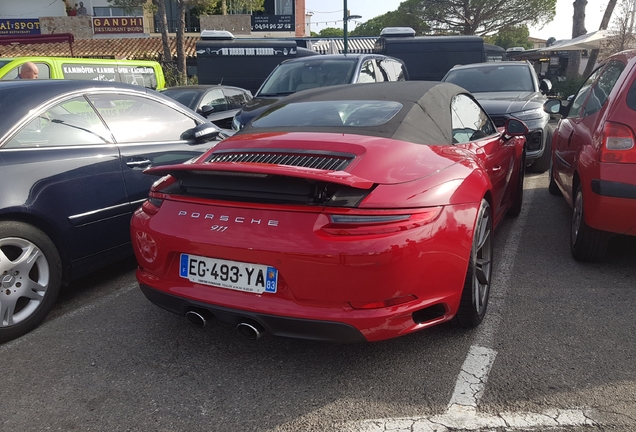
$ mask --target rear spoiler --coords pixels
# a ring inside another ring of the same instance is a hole
[[[199,164],[182,164],[159,166],[146,169],[143,173],[158,176],[171,175],[177,178],[182,177],[190,173],[202,175],[209,174],[238,173],[293,177],[316,181],[320,181],[342,185],[358,189],[370,189],[375,185],[372,181],[355,176],[345,171],[331,171],[294,166],[253,163],[219,162]]]

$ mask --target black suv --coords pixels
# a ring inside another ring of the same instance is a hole
[[[234,118],[232,125],[232,129],[239,130],[251,120],[262,113],[272,104],[285,96],[307,89],[343,84],[379,82],[408,80],[408,75],[404,61],[379,54],[333,54],[299,58],[287,60],[278,65],[266,79],[252,100],[248,102]]]
[[[529,170],[535,172],[545,172],[549,167],[553,126],[549,124],[550,115],[543,110],[543,105],[547,100],[546,94],[551,90],[551,83],[548,79],[539,80],[533,67],[529,62],[515,61],[506,61],[455,66],[444,76],[443,81],[454,83],[464,88],[472,93],[492,119],[497,127],[502,127],[508,118],[516,118],[523,121],[528,127],[526,150],[526,160]]]

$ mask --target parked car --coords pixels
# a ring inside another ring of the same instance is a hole
[[[132,218],[131,233],[139,266],[136,274],[142,291],[150,301],[201,326],[213,317],[236,325],[241,334],[255,339],[265,332],[279,336],[346,342],[375,341],[403,335],[452,319],[465,328],[479,325],[486,312],[492,275],[493,231],[506,213],[517,215],[523,199],[525,124],[512,118],[499,131],[473,97],[460,87],[448,83],[409,81],[403,82],[335,86],[299,92],[276,103],[237,134],[225,140],[192,163],[151,168],[145,172],[162,178],[153,186],[148,199]]]
[[[162,93],[174,99],[205,117],[220,128],[231,129],[233,118],[242,107],[253,98],[250,91],[238,87],[218,85],[190,85],[188,86],[178,86],[165,89]]]
[[[37,326],[52,308],[61,285],[132,254],[129,226],[132,213],[146,199],[153,179],[141,173],[148,167],[183,162],[201,154],[216,143],[210,141],[219,135],[219,129],[192,111],[152,90],[122,83],[79,80],[17,80],[0,82],[0,246],[0,343],[19,336]]]
[[[403,61],[398,59],[378,54],[333,54],[310,57],[304,57],[287,60],[276,67],[263,83],[253,99],[244,106],[242,110],[237,113],[232,124],[232,128],[238,131],[251,120],[259,115],[281,98],[302,90],[344,84],[367,83],[408,80],[408,73]]]
[[[549,114],[562,114],[553,138],[553,149],[551,161],[549,190],[552,195],[562,195],[573,209],[571,227],[570,246],[573,257],[578,260],[589,261],[601,259],[606,251],[609,238],[616,234],[636,236],[636,149],[635,145],[636,115],[636,49],[616,54],[608,58],[590,75],[567,105],[558,100],[549,100],[544,107]]]
[[[547,94],[552,86],[550,81],[546,79],[539,79],[533,67],[529,62],[513,61],[485,63],[455,66],[444,76],[443,81],[453,83],[463,87],[474,95],[498,127],[502,126],[508,118],[516,118],[523,121],[527,126],[529,130],[526,147],[526,158],[529,170],[533,172],[545,172],[549,169],[551,142],[553,127],[550,123],[550,115],[543,110],[543,105],[547,100]]]

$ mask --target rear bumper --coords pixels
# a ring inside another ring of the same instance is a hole
[[[190,310],[205,311],[220,321],[235,325],[245,322],[257,322],[269,333],[276,336],[345,343],[358,343],[367,341],[360,331],[349,325],[336,322],[321,321],[277,316],[223,307],[175,296],[156,290],[144,284],[140,284],[141,290],[148,300],[167,311],[183,316]]]
[[[630,235],[636,235],[636,185],[619,181],[618,177],[610,180],[593,179],[588,185],[591,193],[588,193],[584,202],[585,207],[586,223],[593,228],[600,230],[619,234]]]

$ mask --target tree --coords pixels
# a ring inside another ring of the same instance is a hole
[[[617,0],[609,0],[608,4],[606,8],[600,25],[598,30],[607,30],[609,25],[610,20],[617,2]],[[596,63],[599,53],[599,49],[593,49],[590,53],[586,67],[583,76],[587,77],[590,75]],[[627,0],[623,0],[621,4],[621,16],[619,16],[619,20],[626,20],[629,15],[629,10],[631,1]],[[631,34],[631,27],[628,32]],[[621,26],[619,22],[619,29]]]
[[[610,31],[611,37],[608,39],[607,46],[609,53],[611,54],[628,49],[634,48],[636,44],[636,38],[632,32],[633,30],[633,13],[632,9],[633,5],[633,0],[621,0],[619,7],[619,12]]]
[[[349,33],[353,36],[379,36],[382,29],[386,27],[412,27],[416,32],[416,34],[425,34],[431,29],[427,24],[414,14],[406,12],[402,10],[397,11],[391,11],[379,16],[373,18],[357,26],[354,30]]]
[[[205,11],[218,8],[221,1],[225,4],[225,0],[176,0],[177,10],[176,43],[177,59],[177,69],[176,84],[187,84],[187,78],[186,60],[185,49],[185,19],[187,8],[195,8],[199,10]],[[164,50],[164,56],[168,59],[173,57],[166,54],[170,52],[167,28],[167,21],[164,0],[151,0],[156,9],[161,15],[160,23]],[[263,6],[264,0],[232,0],[233,11],[252,10],[263,10]],[[148,0],[107,0],[113,5],[124,8],[125,11],[129,12],[135,8],[141,7],[147,7]]]
[[[533,43],[529,41],[529,30],[526,24],[515,26],[501,29],[496,35],[484,37],[485,41],[503,48],[518,47],[520,46],[526,49],[533,49]]]
[[[320,37],[332,37],[330,38],[337,37],[343,37],[344,35],[344,30],[339,28],[335,28],[329,27],[320,31],[319,34]]]
[[[573,3],[573,16],[572,39],[586,34],[587,32],[585,28],[585,11],[587,3],[587,0],[575,0]],[[566,72],[566,76],[571,77],[578,76],[581,56],[581,51],[568,51],[568,64]]]
[[[556,12],[556,0],[416,0],[406,0],[399,5],[398,11],[414,14],[421,20],[429,24],[433,32],[437,34],[485,35],[495,33],[504,28],[525,24],[531,26],[536,26],[552,21]]]

